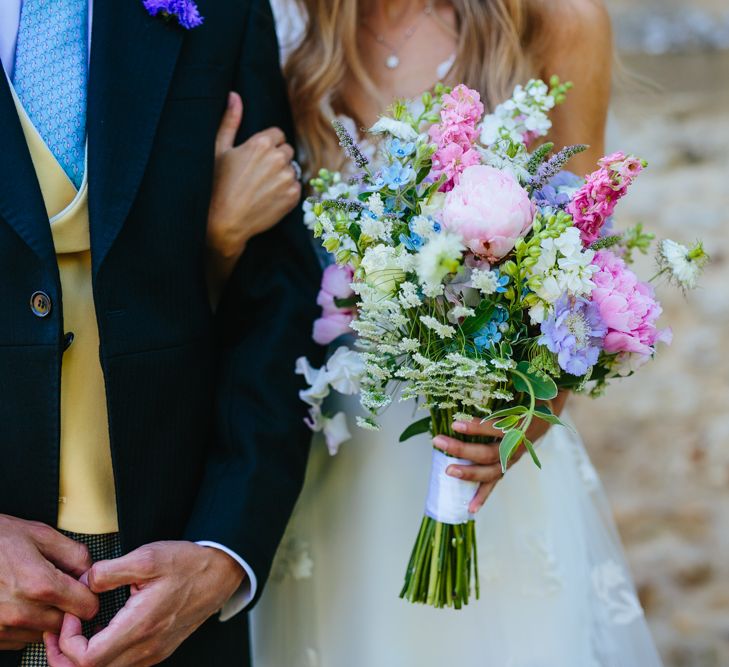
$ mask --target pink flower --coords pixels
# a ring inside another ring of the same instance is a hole
[[[322,307],[322,317],[314,322],[313,338],[318,344],[327,345],[340,336],[351,331],[349,326],[354,317],[354,309],[349,307],[339,307],[334,299],[348,299],[354,295],[351,285],[353,274],[351,267],[347,266],[330,265],[323,272],[321,288],[316,302]]]
[[[639,281],[634,273],[628,269],[624,261],[609,250],[599,250],[592,263],[601,269],[592,278],[595,285],[590,298],[599,308],[601,317],[608,329],[604,344],[606,353],[633,353],[647,358],[653,354],[657,342],[670,342],[670,330],[659,330],[655,325],[662,312],[661,306],[655,298],[653,289],[649,284]]]
[[[576,227],[580,230],[583,243],[587,247],[597,240],[606,221],[613,213],[618,201],[626,194],[628,188],[643,168],[643,162],[632,156],[627,157],[621,152],[616,152],[601,159],[598,164],[600,168],[588,176],[585,183],[577,192],[567,208],[567,212],[572,216]]]
[[[441,111],[441,123],[431,126],[429,132],[430,138],[437,146],[437,150],[433,157],[433,165],[430,178],[437,180],[445,174],[446,180],[439,190],[449,192],[458,183],[461,173],[470,166],[481,163],[479,156],[472,146],[479,133],[476,126],[483,116],[484,108],[478,92],[463,85],[457,85],[451,93],[443,96]]]
[[[447,195],[443,211],[443,224],[445,228],[459,234],[464,242],[473,253],[490,261],[501,259],[512,250],[517,239],[528,231],[533,221],[534,209],[527,193],[510,172],[501,171],[491,166],[469,166],[462,174],[458,185]]]

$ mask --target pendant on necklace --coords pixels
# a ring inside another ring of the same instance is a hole
[[[395,69],[399,66],[400,62],[399,58],[396,54],[392,54],[386,59],[385,64],[388,69]]]

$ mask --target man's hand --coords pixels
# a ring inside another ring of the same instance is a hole
[[[240,565],[220,550],[199,546],[189,542],[158,542],[144,546],[121,558],[95,563],[88,574],[88,585],[93,592],[100,593],[131,585],[131,598],[106,628],[87,641],[82,634],[80,620],[70,613],[65,616],[60,636],[48,633],[44,636],[50,667],[146,667],[158,664],[171,655],[185,639],[225,604],[240,586],[245,575]]]
[[[456,422],[451,426],[455,432],[463,435],[495,438],[493,444],[466,443],[457,439],[442,435],[436,436],[433,440],[435,447],[451,456],[471,461],[473,465],[449,465],[445,473],[459,479],[479,482],[480,486],[469,507],[469,512],[474,513],[479,511],[503,476],[499,453],[499,446],[504,434],[493,426],[493,421],[482,422],[478,418],[468,422]],[[535,442],[549,431],[550,426],[546,421],[535,419],[526,433],[530,441]],[[562,391],[553,401],[547,403],[555,415],[560,415],[570,392]],[[523,445],[515,453],[509,463],[509,467],[519,460],[526,450]]]
[[[89,589],[77,580],[92,564],[86,547],[66,537],[48,525],[27,521],[0,514],[0,650],[21,650],[28,644],[41,641],[44,632],[56,632],[60,630],[64,611],[86,620],[92,619],[98,611],[98,599]]]

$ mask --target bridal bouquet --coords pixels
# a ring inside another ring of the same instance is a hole
[[[377,430],[377,415],[394,400],[415,400],[427,415],[404,430],[401,441],[423,432],[451,435],[453,420],[489,419],[505,434],[498,447],[503,470],[519,447],[525,447],[536,465],[540,465],[537,451],[526,432],[534,419],[561,424],[546,404],[561,388],[598,394],[610,379],[631,374],[655,354],[658,343],[670,341],[671,333],[656,324],[662,310],[652,288],[629,268],[636,252],[646,253],[654,238],[639,226],[622,233],[612,229],[612,215],[617,204],[646,165],[641,159],[620,152],[604,157],[586,179],[562,170],[570,158],[587,147],[576,145],[554,152],[552,143],[534,144],[550,130],[549,111],[563,100],[569,86],[554,78],[549,85],[537,80],[516,88],[512,98],[486,116],[478,93],[461,84],[451,90],[440,85],[416,102],[399,102],[368,131],[379,138],[377,157],[371,161],[340,122],[334,123],[342,148],[357,170],[350,180],[323,169],[312,182],[316,195],[306,203],[307,224],[335,261],[325,272],[319,300],[324,315],[315,325],[314,337],[325,345],[348,331],[357,333],[356,350],[340,347],[322,369],[314,369],[302,358],[297,368],[311,386],[301,396],[310,405],[310,427],[325,434],[332,453],[349,434],[344,414],[325,415],[322,403],[331,390],[357,395],[369,416],[356,419],[360,427]],[[406,573],[401,598],[434,606],[461,608],[478,589],[475,523],[467,510],[478,484],[449,477],[444,471],[450,463],[468,464],[434,449],[430,485],[425,512]],[[658,276],[667,276],[683,288],[692,288],[708,258],[699,242],[690,249],[667,239],[658,246]]]

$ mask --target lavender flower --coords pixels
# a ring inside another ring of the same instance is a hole
[[[368,159],[350,134],[340,120],[333,120],[332,124],[339,140],[340,145],[346,154],[355,164],[360,169],[366,169],[369,163]]]
[[[562,149],[548,160],[540,165],[536,173],[531,179],[531,184],[534,189],[541,188],[561,172],[566,163],[573,157],[578,154],[587,150],[588,145],[576,144],[578,145],[569,146]]]
[[[554,314],[541,324],[542,335],[539,340],[539,344],[546,346],[549,350],[557,355],[560,368],[573,376],[582,376],[597,363],[607,329],[600,316],[598,306],[583,298],[572,299],[562,298],[555,306]]]

